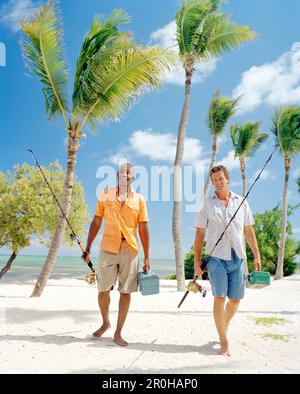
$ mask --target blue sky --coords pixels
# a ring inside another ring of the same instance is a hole
[[[273,112],[277,105],[300,104],[300,47],[299,26],[300,2],[291,0],[251,0],[230,0],[222,7],[237,23],[249,25],[258,34],[256,39],[212,62],[198,65],[192,86],[191,111],[187,135],[185,161],[186,165],[203,166],[210,157],[211,141],[207,129],[206,115],[211,95],[218,88],[223,95],[234,96],[241,93],[245,94],[241,112],[232,119],[233,123],[251,120],[263,121],[262,131],[269,132]],[[149,171],[151,166],[171,166],[174,158],[176,137],[184,97],[183,70],[176,70],[169,75],[159,91],[149,93],[142,97],[122,121],[99,126],[94,134],[87,131],[87,138],[79,149],[76,171],[77,177],[84,187],[89,208],[93,215],[96,203],[96,190],[100,180],[96,176],[97,169],[104,165],[115,164],[118,158],[125,156],[135,164],[145,166]],[[0,170],[7,171],[16,163],[31,162],[26,148],[32,148],[42,164],[46,165],[56,159],[65,165],[64,125],[60,120],[48,123],[40,83],[26,75],[20,48],[18,42],[22,35],[18,27],[18,19],[30,13],[40,2],[28,0],[0,0],[0,41],[6,48],[6,66],[0,66],[0,117],[1,121]],[[178,0],[112,0],[108,1],[90,0],[61,0],[61,8],[63,17],[67,58],[70,72],[73,76],[76,62],[82,42],[95,14],[100,14],[106,17],[116,8],[122,8],[132,16],[132,22],[125,28],[131,30],[137,43],[145,45],[152,44],[171,45],[174,31],[174,18],[178,5]],[[172,217],[172,201],[149,201],[151,244],[151,258],[174,258],[171,227]],[[263,178],[256,186],[249,200],[252,211],[256,213],[272,208],[281,200],[284,174],[282,158],[276,153]],[[241,194],[241,179],[238,162],[233,159],[232,146],[227,128],[225,137],[221,139],[217,162],[227,165],[231,171],[232,189]],[[273,136],[247,163],[247,175],[250,180],[262,166],[272,150]],[[193,225],[195,213],[184,212],[182,226],[185,252],[192,246],[194,235]],[[300,174],[300,155],[293,159],[289,188],[289,203],[294,204],[299,201],[295,180]],[[294,229],[295,237],[300,238],[299,210],[291,219]],[[25,253],[47,253],[45,249],[34,243]],[[79,252],[62,248],[62,254],[73,254]]]

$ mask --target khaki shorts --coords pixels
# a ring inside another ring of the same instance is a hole
[[[118,277],[119,280],[118,291],[121,293],[126,293],[137,292],[138,288],[137,282],[138,264],[138,254],[129,245],[126,241],[122,241],[120,250],[118,254],[108,252],[101,249],[99,253],[97,275],[99,292],[104,292],[110,290],[115,287],[115,286]]]

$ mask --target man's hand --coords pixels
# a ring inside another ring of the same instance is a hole
[[[90,259],[89,260],[90,252],[85,251],[81,257],[81,258],[84,262],[84,263],[88,264]]]
[[[201,261],[194,261],[194,275],[199,277],[200,278],[203,276],[201,275],[205,272],[201,269],[200,265],[201,267]]]
[[[150,265],[149,258],[144,258],[144,267],[143,267],[145,272],[148,272],[150,269]]]
[[[254,267],[255,271],[260,271],[261,269],[261,261],[260,256],[256,257],[255,256],[254,263]]]

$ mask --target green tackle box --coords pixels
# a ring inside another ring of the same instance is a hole
[[[252,288],[262,288],[270,285],[270,273],[268,272],[256,271],[249,273],[247,280],[247,287]]]

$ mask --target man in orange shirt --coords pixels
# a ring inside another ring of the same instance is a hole
[[[147,206],[144,197],[131,188],[131,183],[134,178],[134,168],[129,162],[121,166],[117,175],[117,187],[105,190],[100,195],[94,217],[90,227],[85,252],[82,258],[85,262],[89,262],[89,256],[92,244],[99,231],[104,217],[105,225],[99,256],[97,273],[98,285],[98,302],[103,322],[100,328],[92,334],[94,339],[101,337],[111,326],[109,320],[110,291],[114,288],[118,276],[119,282],[118,289],[120,293],[119,309],[117,327],[114,336],[114,341],[121,346],[129,345],[122,337],[121,332],[126,319],[130,303],[131,293],[137,291],[138,254],[138,242],[136,232],[137,226],[144,252],[144,270],[149,271],[150,266],[149,259],[149,238]]]

